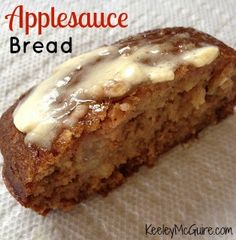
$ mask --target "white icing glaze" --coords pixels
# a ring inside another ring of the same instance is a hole
[[[204,47],[195,49],[190,52],[183,54],[183,58],[184,62],[191,64],[197,67],[201,67],[205,65],[209,64],[218,56],[219,52],[219,51],[218,47],[210,46],[212,47]]]
[[[206,46],[183,52],[176,55],[170,54],[164,54],[163,50],[166,47],[162,44],[153,44],[140,47],[135,46],[131,48],[128,46],[121,49],[115,46],[103,47],[68,60],[57,68],[52,75],[41,83],[25,98],[18,105],[14,112],[14,124],[19,131],[26,133],[25,142],[27,144],[33,143],[43,148],[49,149],[53,140],[61,127],[65,127],[72,126],[87,113],[89,107],[89,103],[105,97],[111,98],[123,96],[134,86],[143,82],[148,81],[155,83],[174,80],[175,74],[175,69],[181,64],[191,64],[197,67],[201,67],[212,62],[218,56],[219,52],[218,47],[212,46]],[[79,76],[73,77],[73,72]],[[61,101],[58,98],[65,96]]]

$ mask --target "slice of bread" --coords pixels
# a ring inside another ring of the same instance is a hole
[[[3,177],[9,191],[23,206],[31,208],[41,214],[45,214],[52,209],[66,209],[96,193],[105,194],[122,183],[125,179],[142,165],[152,166],[159,155],[194,136],[206,126],[217,122],[232,113],[236,100],[236,52],[225,44],[206,34],[190,28],[176,27],[149,31],[127,38],[107,47],[110,52],[103,48],[101,52],[92,55],[87,58],[88,54],[67,62],[57,69],[55,73],[57,77],[49,78],[46,85],[47,90],[39,93],[44,83],[26,93],[11,107],[4,113],[0,121],[0,148],[4,158]],[[45,110],[50,104],[42,102],[48,91],[54,89],[60,85],[64,87],[56,98],[56,103],[51,104],[49,109]],[[73,95],[80,87],[81,91],[76,96],[76,105],[67,109],[63,109],[63,119],[49,112],[70,103]],[[70,84],[59,85],[62,76],[67,81],[69,76]],[[46,107],[39,111],[41,104]],[[66,76],[61,73],[61,69],[66,72]],[[80,64],[75,71],[78,60]],[[51,125],[46,122],[53,120]]]

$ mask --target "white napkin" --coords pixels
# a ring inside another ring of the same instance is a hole
[[[170,239],[171,236],[158,235],[152,236],[145,236],[145,224],[152,224],[157,227],[163,224],[170,227],[182,224],[186,226],[193,225],[219,227],[225,226],[232,227],[234,235],[212,236],[187,236],[177,235],[172,239],[236,239],[236,123],[236,114],[217,125],[209,128],[202,133],[199,139],[190,143],[189,147],[179,146],[160,157],[154,168],[150,169],[143,167],[122,186],[111,193],[105,198],[97,196],[78,205],[70,212],[66,213],[58,211],[51,212],[47,217],[40,216],[28,209],[21,207],[5,188],[1,178],[0,183],[0,240],[33,239],[37,240],[84,239]],[[1,42],[0,53],[1,58],[0,77],[0,113],[4,111],[26,90],[49,75],[53,68],[72,56],[60,52],[53,54],[44,53],[37,54],[30,50],[26,53],[9,54],[9,36],[18,36],[20,40],[39,40],[45,43],[50,40],[65,41],[71,36],[73,40],[73,55],[87,51],[105,43],[110,43],[126,36],[158,27],[175,26],[191,26],[211,34],[233,47],[236,48],[236,0],[230,0],[202,0],[198,1],[182,0],[157,0],[83,1],[11,1],[3,0],[0,5],[1,16],[0,33]],[[51,29],[45,30],[43,35],[39,36],[34,31],[27,37],[19,30],[13,33],[8,30],[8,26],[4,16],[12,11],[19,4],[23,4],[28,11],[49,11],[50,6],[55,6],[58,12],[65,11],[69,12],[74,11],[80,12],[84,11],[127,12],[129,16],[129,27],[124,29],[78,29],[68,30],[64,29],[56,30]],[[0,161],[0,171],[2,168],[2,155]]]

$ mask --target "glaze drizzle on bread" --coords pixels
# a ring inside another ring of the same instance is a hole
[[[182,39],[189,38],[189,34],[176,34],[166,42],[158,44],[154,41],[150,42],[143,41],[133,46],[128,45],[120,47],[119,44],[112,46],[102,47],[88,53],[83,54],[69,60],[58,67],[51,76],[40,84],[26,97],[19,103],[14,113],[14,124],[19,131],[26,133],[25,144],[35,144],[40,147],[50,149],[52,143],[59,131],[63,128],[73,127],[88,111],[90,104],[105,98],[120,98],[127,94],[135,87],[148,81],[154,84],[160,82],[175,80],[175,70],[181,65],[192,65],[196,67],[202,67],[209,64],[216,59],[219,53],[219,47],[202,43],[200,47],[193,44],[184,49],[182,45],[178,45],[177,51],[173,52],[176,47],[174,43]]]

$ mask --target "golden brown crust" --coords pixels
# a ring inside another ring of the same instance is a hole
[[[140,85],[127,96],[121,99],[107,99],[100,103],[103,107],[101,112],[97,113],[90,109],[86,116],[78,122],[74,128],[69,130],[63,129],[53,144],[52,149],[48,151],[40,149],[36,146],[26,146],[24,142],[24,134],[17,130],[13,122],[12,114],[20,99],[2,115],[0,122],[0,148],[4,158],[3,175],[4,180],[8,189],[15,198],[24,206],[30,207],[29,197],[32,193],[32,183],[43,178],[44,171],[56,164],[61,160],[66,152],[71,151],[77,146],[79,141],[85,136],[100,129],[104,129],[109,132],[109,129],[113,129],[116,124],[114,117],[114,113],[119,115],[119,119],[125,118],[125,116],[120,116],[121,113],[116,109],[116,103],[131,102],[133,106],[137,105],[141,100],[143,96],[147,95],[147,91],[155,91],[155,87],[151,90],[148,85]],[[209,68],[217,66],[217,69],[214,69],[215,76],[222,71],[224,67],[233,64],[236,66],[236,51],[214,38],[206,34],[191,28],[176,27],[174,28],[159,29],[145,32],[118,42],[115,44],[124,45],[135,43],[144,39],[150,41],[154,39],[163,42],[172,35],[184,33],[188,33],[190,36],[186,41],[200,46],[202,42],[218,46],[220,50],[220,55]],[[121,171],[115,170],[111,176],[105,180],[99,192],[106,192],[123,182],[125,176],[133,172],[137,166],[144,164],[145,160],[139,161],[133,161],[129,160],[127,163],[121,166]],[[233,106],[235,99],[221,107],[221,110],[214,116],[215,120],[219,120],[232,112]],[[176,72],[176,77],[179,78],[192,71],[194,75],[194,67],[186,66],[180,66]],[[197,131],[200,130],[212,121],[202,124]],[[81,199],[86,198],[86,189],[81,195]],[[44,213],[48,210],[43,209],[38,209],[39,212]],[[167,151],[171,146],[169,146],[161,152]],[[193,135],[190,133],[187,139]],[[163,86],[159,83],[158,88]],[[180,44],[180,41],[175,44]]]

